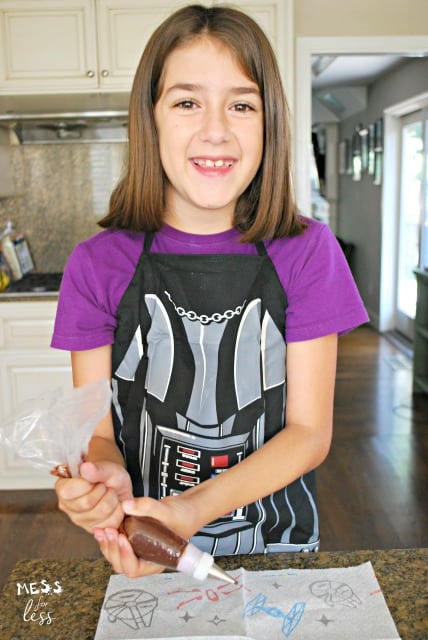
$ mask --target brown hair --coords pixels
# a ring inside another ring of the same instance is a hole
[[[162,73],[166,59],[174,49],[203,34],[218,39],[231,50],[245,74],[258,85],[262,97],[264,118],[264,149],[261,164],[253,180],[238,200],[233,225],[243,233],[242,241],[251,242],[300,233],[304,227],[298,215],[291,182],[290,139],[288,109],[275,56],[267,38],[259,26],[248,15],[234,8],[217,6],[208,8],[198,5],[191,5],[176,11],[157,28],[149,40],[136,71],[130,98],[129,113],[129,151],[127,171],[111,195],[109,212],[99,223],[101,227],[142,231],[158,230],[162,225],[165,206],[164,190],[166,179],[162,168],[154,116],[154,107],[161,92]]]

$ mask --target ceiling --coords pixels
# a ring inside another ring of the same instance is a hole
[[[332,122],[339,122],[365,109],[367,102],[367,92],[369,85],[385,73],[409,59],[402,55],[380,54],[382,55],[328,55],[312,56],[311,62],[312,70],[312,124]]]
[[[340,86],[357,86],[368,85],[385,72],[400,64],[409,58],[398,55],[391,55],[364,55],[316,56],[312,56],[312,67],[315,72],[313,75],[312,86],[313,89],[322,89]]]

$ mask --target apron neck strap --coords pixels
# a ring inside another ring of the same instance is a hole
[[[151,248],[155,233],[153,232],[147,232],[145,233],[144,244],[144,253],[149,253]]]
[[[258,255],[263,257],[268,255],[267,252],[266,248],[263,242],[261,241],[259,241],[255,243],[255,245],[257,249]]]

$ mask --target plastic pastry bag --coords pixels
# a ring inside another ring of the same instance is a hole
[[[0,425],[0,441],[8,446],[16,455],[29,461],[31,465],[38,467],[47,467],[55,475],[66,477],[78,476],[80,464],[87,454],[89,442],[96,426],[109,410],[111,401],[111,388],[108,380],[101,380],[79,387],[67,392],[60,388],[49,391],[20,405],[15,414],[6,418],[6,422]]]

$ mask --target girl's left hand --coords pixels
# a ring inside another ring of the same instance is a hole
[[[111,564],[115,572],[119,574],[124,574],[130,578],[140,577],[162,572],[165,568],[154,563],[144,561],[136,556],[126,536],[114,529],[107,528],[105,529],[94,529],[94,535],[106,560]]]
[[[191,510],[189,503],[178,496],[171,496],[160,501],[150,498],[139,498],[125,501],[121,504],[125,514],[140,516],[148,516],[158,519],[186,540],[198,530],[198,526],[192,525]],[[97,541],[104,556],[111,565],[116,573],[122,573],[131,578],[144,576],[162,572],[165,567],[137,558],[126,536],[111,528],[101,529],[97,527],[94,531],[94,536]]]

